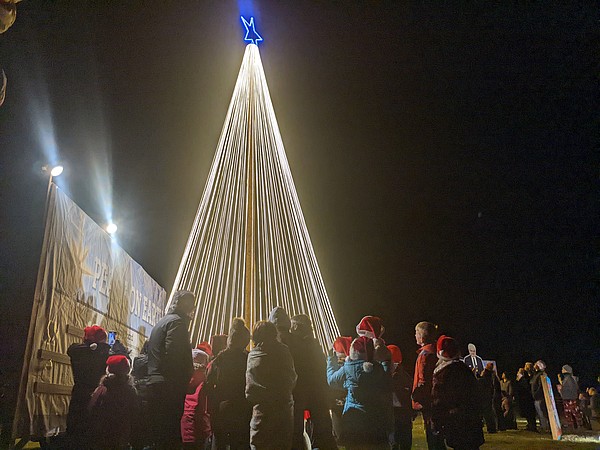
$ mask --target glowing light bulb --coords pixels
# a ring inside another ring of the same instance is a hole
[[[118,228],[116,224],[111,222],[112,223],[107,224],[105,229],[107,233],[108,233],[111,235],[115,234]]]
[[[56,177],[62,174],[64,169],[65,168],[61,165],[56,165],[58,166],[54,166],[50,171],[50,173],[52,177]]]

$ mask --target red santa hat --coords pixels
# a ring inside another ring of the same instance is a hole
[[[340,354],[344,354],[345,356],[349,356],[351,343],[352,343],[352,337],[346,336],[340,336],[335,339],[333,346],[335,352]]]
[[[107,372],[112,374],[121,375],[127,375],[130,370],[130,363],[127,357],[123,355],[113,355],[108,358],[106,362],[107,366]]]
[[[456,340],[448,336],[442,335],[438,338],[436,347],[438,358],[445,360],[452,360],[457,359],[460,355],[459,345]]]
[[[403,359],[401,351],[399,347],[395,345],[391,344],[392,345],[387,345],[387,347],[391,354],[391,358],[392,362],[397,364],[401,364]]]
[[[349,356],[350,360],[364,360],[363,367],[365,372],[371,372],[373,369],[373,363],[374,347],[373,340],[365,336],[359,336],[353,340],[351,345],[350,350]]]
[[[356,331],[359,336],[365,336],[372,339],[379,338],[383,335],[385,329],[382,324],[382,319],[378,317],[374,316],[364,316],[356,327]]]
[[[99,343],[106,342],[107,338],[107,334],[105,330],[101,327],[96,325],[85,327],[84,332],[84,343]]]
[[[212,357],[213,355],[212,349],[211,345],[207,342],[205,341],[201,341],[203,342],[198,343],[196,347],[196,349],[200,350]]]
[[[199,349],[192,349],[192,355],[193,363],[195,364],[207,366],[209,359],[209,355],[205,352]]]

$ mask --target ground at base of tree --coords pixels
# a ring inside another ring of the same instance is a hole
[[[600,436],[598,432],[593,433],[588,431],[576,435],[572,434],[563,435],[563,439],[559,441],[553,440],[550,433],[535,433],[524,430],[526,423],[519,423],[519,430],[500,431],[494,434],[490,434],[484,431],[485,444],[481,448],[481,450],[567,450],[600,450]],[[415,421],[413,427],[413,449],[427,449],[427,447],[423,425],[420,415]]]
[[[562,440],[558,441],[553,441],[550,433],[535,433],[524,430],[525,424],[519,422],[519,430],[514,430],[502,431],[494,434],[484,433],[485,443],[480,450],[596,450],[600,450],[600,434],[597,432],[592,432],[586,431],[579,434],[568,434],[564,435]],[[422,419],[419,415],[414,423],[413,430],[413,449],[427,449]],[[29,443],[23,448],[28,449],[39,448],[38,443]],[[340,446],[340,450],[344,448]]]

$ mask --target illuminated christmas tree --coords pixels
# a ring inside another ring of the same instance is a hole
[[[262,39],[255,30],[253,18],[249,22],[242,18],[247,30],[245,40],[251,42],[247,45],[240,70],[205,188],[172,290],[188,289],[197,295],[196,311],[191,326],[192,342],[207,340],[211,335],[227,333],[232,317],[243,317],[250,329],[259,320],[266,319],[271,309],[279,304],[291,315],[303,313],[311,316],[316,336],[325,348],[330,347],[339,332],[317,261],[297,194],[272,104],[257,44]]]

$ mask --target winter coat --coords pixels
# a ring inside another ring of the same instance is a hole
[[[292,394],[297,378],[292,357],[287,346],[277,341],[259,344],[250,351],[247,364],[245,396],[253,408],[253,412],[250,427],[250,433],[251,443],[254,448],[264,448],[284,450],[291,447],[293,424],[293,399]]]
[[[412,380],[408,374],[401,365],[397,365],[392,374],[392,390],[395,397],[399,403],[399,405],[395,404],[393,405],[395,414],[396,417],[412,421],[412,409],[411,396]]]
[[[522,378],[515,382],[515,393],[517,401],[520,414],[524,417],[528,417],[535,414],[535,409],[533,399],[531,392],[530,380],[529,375],[525,374]]]
[[[243,349],[237,349],[227,348],[221,352],[211,363],[208,370],[206,384],[209,390],[209,400],[212,404],[217,405],[224,401],[239,403],[247,403],[245,395],[247,362],[248,358],[248,352]]]
[[[128,375],[117,375],[109,374],[103,378],[100,384],[94,392],[89,403],[91,437],[90,441],[92,448],[107,449],[128,448],[131,436],[132,419],[137,413],[137,399],[135,390]]]
[[[486,411],[491,408],[492,408],[495,395],[495,390],[494,381],[495,376],[493,372],[486,370],[484,370],[479,378],[475,379],[478,386],[477,393],[478,391],[478,398],[481,411]]]
[[[545,371],[536,371],[530,381],[531,387],[531,392],[532,396],[535,401],[545,400],[542,382],[546,375]]]
[[[67,429],[70,434],[74,434],[87,433],[89,428],[87,418],[88,415],[87,410],[91,395],[98,386],[101,378],[105,374],[106,364],[110,349],[109,345],[105,343],[93,344],[81,343],[72,345],[68,348],[67,353],[71,361],[71,368],[73,373],[74,383],[69,408],[67,422]]]
[[[293,358],[295,370],[297,374],[297,381],[293,393],[295,401],[310,399],[327,405],[327,388],[326,359],[319,343],[313,336],[298,337],[297,335],[291,334],[288,347]]]
[[[430,408],[433,373],[438,360],[436,355],[435,344],[425,344],[418,352],[418,356],[415,365],[415,369],[413,381],[412,397],[413,401],[413,409],[419,410],[422,409],[426,411]]]
[[[578,384],[575,378],[570,373],[564,373],[561,383],[560,395],[563,400],[577,400],[579,397],[579,389]]]
[[[432,403],[432,422],[434,428],[442,433],[448,445],[453,448],[477,448],[484,443],[481,418],[478,408],[478,390],[477,381],[471,370],[459,360],[454,360],[433,374]]]
[[[206,374],[202,371],[195,371],[188,387],[188,393],[185,398],[184,407],[184,411],[181,420],[181,435],[183,443],[203,443],[211,434],[210,417],[209,417],[205,383]]]
[[[160,319],[153,329],[148,342],[148,368],[149,384],[165,382],[172,384],[175,388],[185,390],[193,371],[191,348],[188,330],[188,318],[176,312],[171,312]]]
[[[344,364],[340,366],[335,356],[329,355],[327,363],[327,380],[330,386],[342,386],[347,390],[347,394],[342,417],[344,433],[341,442],[382,442],[391,430],[388,416],[391,412],[392,395],[391,370],[389,361],[368,363],[362,360],[351,360],[347,358]]]

